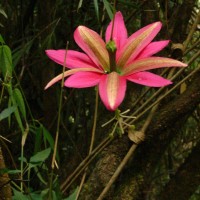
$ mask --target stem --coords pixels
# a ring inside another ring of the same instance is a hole
[[[113,36],[114,24],[116,11],[116,0],[114,0],[114,7],[113,5],[114,9],[113,14],[112,27],[111,32],[111,36],[110,40],[113,41]]]
[[[24,151],[24,147],[25,146],[21,145],[21,158],[20,167],[21,175],[20,180],[21,178],[20,187],[22,193],[23,191],[23,163]]]
[[[96,95],[95,104],[94,119],[92,131],[91,141],[89,150],[89,154],[87,155],[90,155],[93,149],[95,137],[96,127],[97,121],[98,105],[98,87],[96,87]],[[87,168],[86,168],[81,180],[81,182],[77,193],[76,198],[75,200],[77,200],[79,196],[82,189],[83,185],[85,181]]]
[[[197,26],[200,21],[200,10],[199,13],[198,13],[196,18],[190,31],[187,38],[186,39],[184,43],[184,49],[186,49],[189,43],[192,38],[194,33],[196,30]]]
[[[51,166],[52,168],[50,176],[49,194],[49,200],[53,199],[52,198],[52,194],[53,180],[53,173],[55,166],[56,160],[56,156],[58,144],[59,133],[60,129],[60,121],[61,115],[62,101],[63,91],[64,79],[64,75],[66,64],[66,58],[68,47],[69,42],[67,42],[65,55],[64,59],[64,63],[63,67],[62,76],[61,89],[59,102],[58,113],[57,127],[56,132],[56,136],[55,140],[54,149],[52,160]]]
[[[114,139],[112,138],[108,137],[100,143],[91,153],[91,154],[86,157],[73,172],[64,182],[63,184],[62,182],[61,189],[62,193],[64,193],[68,188],[76,179],[88,165],[96,156],[100,152]]]

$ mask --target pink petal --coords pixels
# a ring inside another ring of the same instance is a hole
[[[102,71],[95,68],[78,68],[76,69],[72,69],[64,72],[64,74],[62,73],[57,76],[54,78],[46,85],[45,89],[49,88],[51,86],[57,82],[61,80],[62,80],[63,76],[64,78],[66,77],[74,74],[78,72],[84,72],[82,71],[87,72],[94,72],[101,73],[102,75]]]
[[[62,49],[60,50],[46,50],[46,52],[47,56],[55,62],[63,66],[65,66],[68,68],[87,68],[89,67],[94,68],[92,67],[98,68],[86,54],[76,51],[70,50],[66,50]],[[63,63],[66,62],[66,64]]]
[[[132,62],[141,51],[151,42],[160,30],[162,25],[160,22],[156,22],[154,23],[149,25],[145,27],[138,31],[134,34],[129,37],[124,45],[120,50],[118,56],[120,57],[118,58],[117,59],[117,64],[119,68],[123,68],[124,67],[126,63],[128,63]]]
[[[122,69],[121,73],[124,75],[130,75],[134,73],[143,71],[148,70],[159,68],[170,67],[185,67],[188,65],[174,59],[159,57],[148,57],[150,58],[145,58],[137,60],[127,66],[126,68]]]
[[[98,84],[101,78],[102,74],[97,73],[93,72],[78,72],[68,78],[65,82],[64,84],[66,87],[79,88],[85,88],[94,86]]]
[[[102,69],[108,71],[109,71],[109,56],[107,51],[105,42],[102,39],[97,33],[92,30],[88,28],[83,26],[79,26],[75,31],[74,34],[74,38],[76,42],[82,49],[91,59],[94,63]]]
[[[136,73],[135,73],[126,77],[126,79],[132,82],[143,85],[153,87],[162,87],[168,85],[173,83],[171,81],[164,78],[162,78],[162,77],[152,73],[148,72],[138,72]]]
[[[121,13],[122,12],[118,12],[115,14],[114,23],[114,27],[113,31],[112,38],[115,42],[118,50],[119,49],[124,45],[124,44],[127,38],[127,30],[125,26],[123,17]],[[107,43],[108,42],[111,40],[111,34],[113,22],[112,20],[107,28],[105,38]]]
[[[99,92],[101,99],[108,110],[112,110],[112,111],[116,110],[119,105],[120,105],[124,98],[126,89],[126,81],[125,77],[119,76],[119,74],[115,72],[112,72],[112,73],[105,75],[103,75],[100,81],[99,86]]]
[[[157,53],[167,46],[169,42],[169,40],[164,40],[166,41],[162,41],[152,42],[147,46],[143,49],[137,57],[136,59],[149,57]]]

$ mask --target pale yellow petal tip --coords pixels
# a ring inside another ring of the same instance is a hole
[[[49,83],[45,86],[44,90],[47,90],[51,85]]]
[[[185,63],[182,63],[183,68],[184,67],[187,67],[189,65]]]

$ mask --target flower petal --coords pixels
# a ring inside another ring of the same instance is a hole
[[[121,13],[122,12],[118,12],[115,14],[114,21],[114,26],[112,35],[112,39],[115,41],[117,48],[118,51],[124,44],[127,38],[127,30],[125,26],[123,17]],[[106,39],[106,43],[110,41],[111,37],[111,35],[113,22],[112,20],[106,30],[105,39]]]
[[[110,110],[114,111],[120,105],[124,98],[126,89],[126,81],[125,77],[119,76],[120,75],[115,72],[112,72],[112,73],[105,75],[103,75],[100,81],[99,86],[99,92],[101,99],[108,110]]]
[[[162,25],[160,22],[156,22],[154,23],[149,25],[143,28],[134,34],[129,37],[124,45],[120,50],[118,55],[120,56],[117,59],[117,65],[120,69],[124,67],[126,63],[129,63],[134,60],[139,53],[151,42],[160,30]]]
[[[135,73],[126,77],[126,79],[132,82],[143,85],[153,87],[162,87],[173,83],[171,81],[164,78],[155,74],[148,72],[138,72],[136,73]]]
[[[74,34],[74,38],[76,42],[82,49],[91,59],[94,63],[102,69],[108,71],[109,69],[109,57],[108,53],[106,49],[106,44],[98,34],[92,30],[87,28],[88,27],[80,26],[75,30]]]
[[[68,68],[86,68],[91,67],[91,68],[95,67],[98,68],[86,54],[77,51],[69,50],[59,49],[61,50],[46,50],[46,52],[47,56],[55,62],[63,66],[67,65],[65,66]],[[63,63],[66,61],[66,64]]]
[[[85,88],[94,86],[98,84],[101,78],[102,74],[93,72],[78,72],[68,78],[65,82],[64,84],[66,87],[79,88]]]
[[[79,68],[75,69],[72,69],[64,72],[64,74],[62,73],[55,77],[46,85],[45,89],[49,88],[51,86],[57,82],[61,80],[62,80],[63,76],[64,78],[68,76],[69,76],[78,72],[84,72],[82,71],[87,72],[94,72],[101,73],[102,75],[102,71],[94,68]]]
[[[130,64],[125,68],[121,71],[122,74],[128,76],[126,75],[130,75],[134,73],[143,71],[148,70],[159,68],[168,67],[185,67],[188,65],[174,59],[159,57],[148,57],[150,58],[145,58],[138,60],[137,60]]]
[[[144,58],[149,57],[157,53],[167,46],[169,42],[169,40],[163,40],[165,41],[160,41],[152,42],[147,46],[143,49],[137,57],[136,59]]]

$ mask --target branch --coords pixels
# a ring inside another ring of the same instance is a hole
[[[188,200],[190,197],[195,191],[200,184],[200,169],[199,165],[200,161],[200,141],[193,149],[192,151],[185,161],[178,170],[174,176],[167,184],[164,188],[164,189],[161,193],[157,198],[157,200],[175,200],[179,199],[184,200]]]

